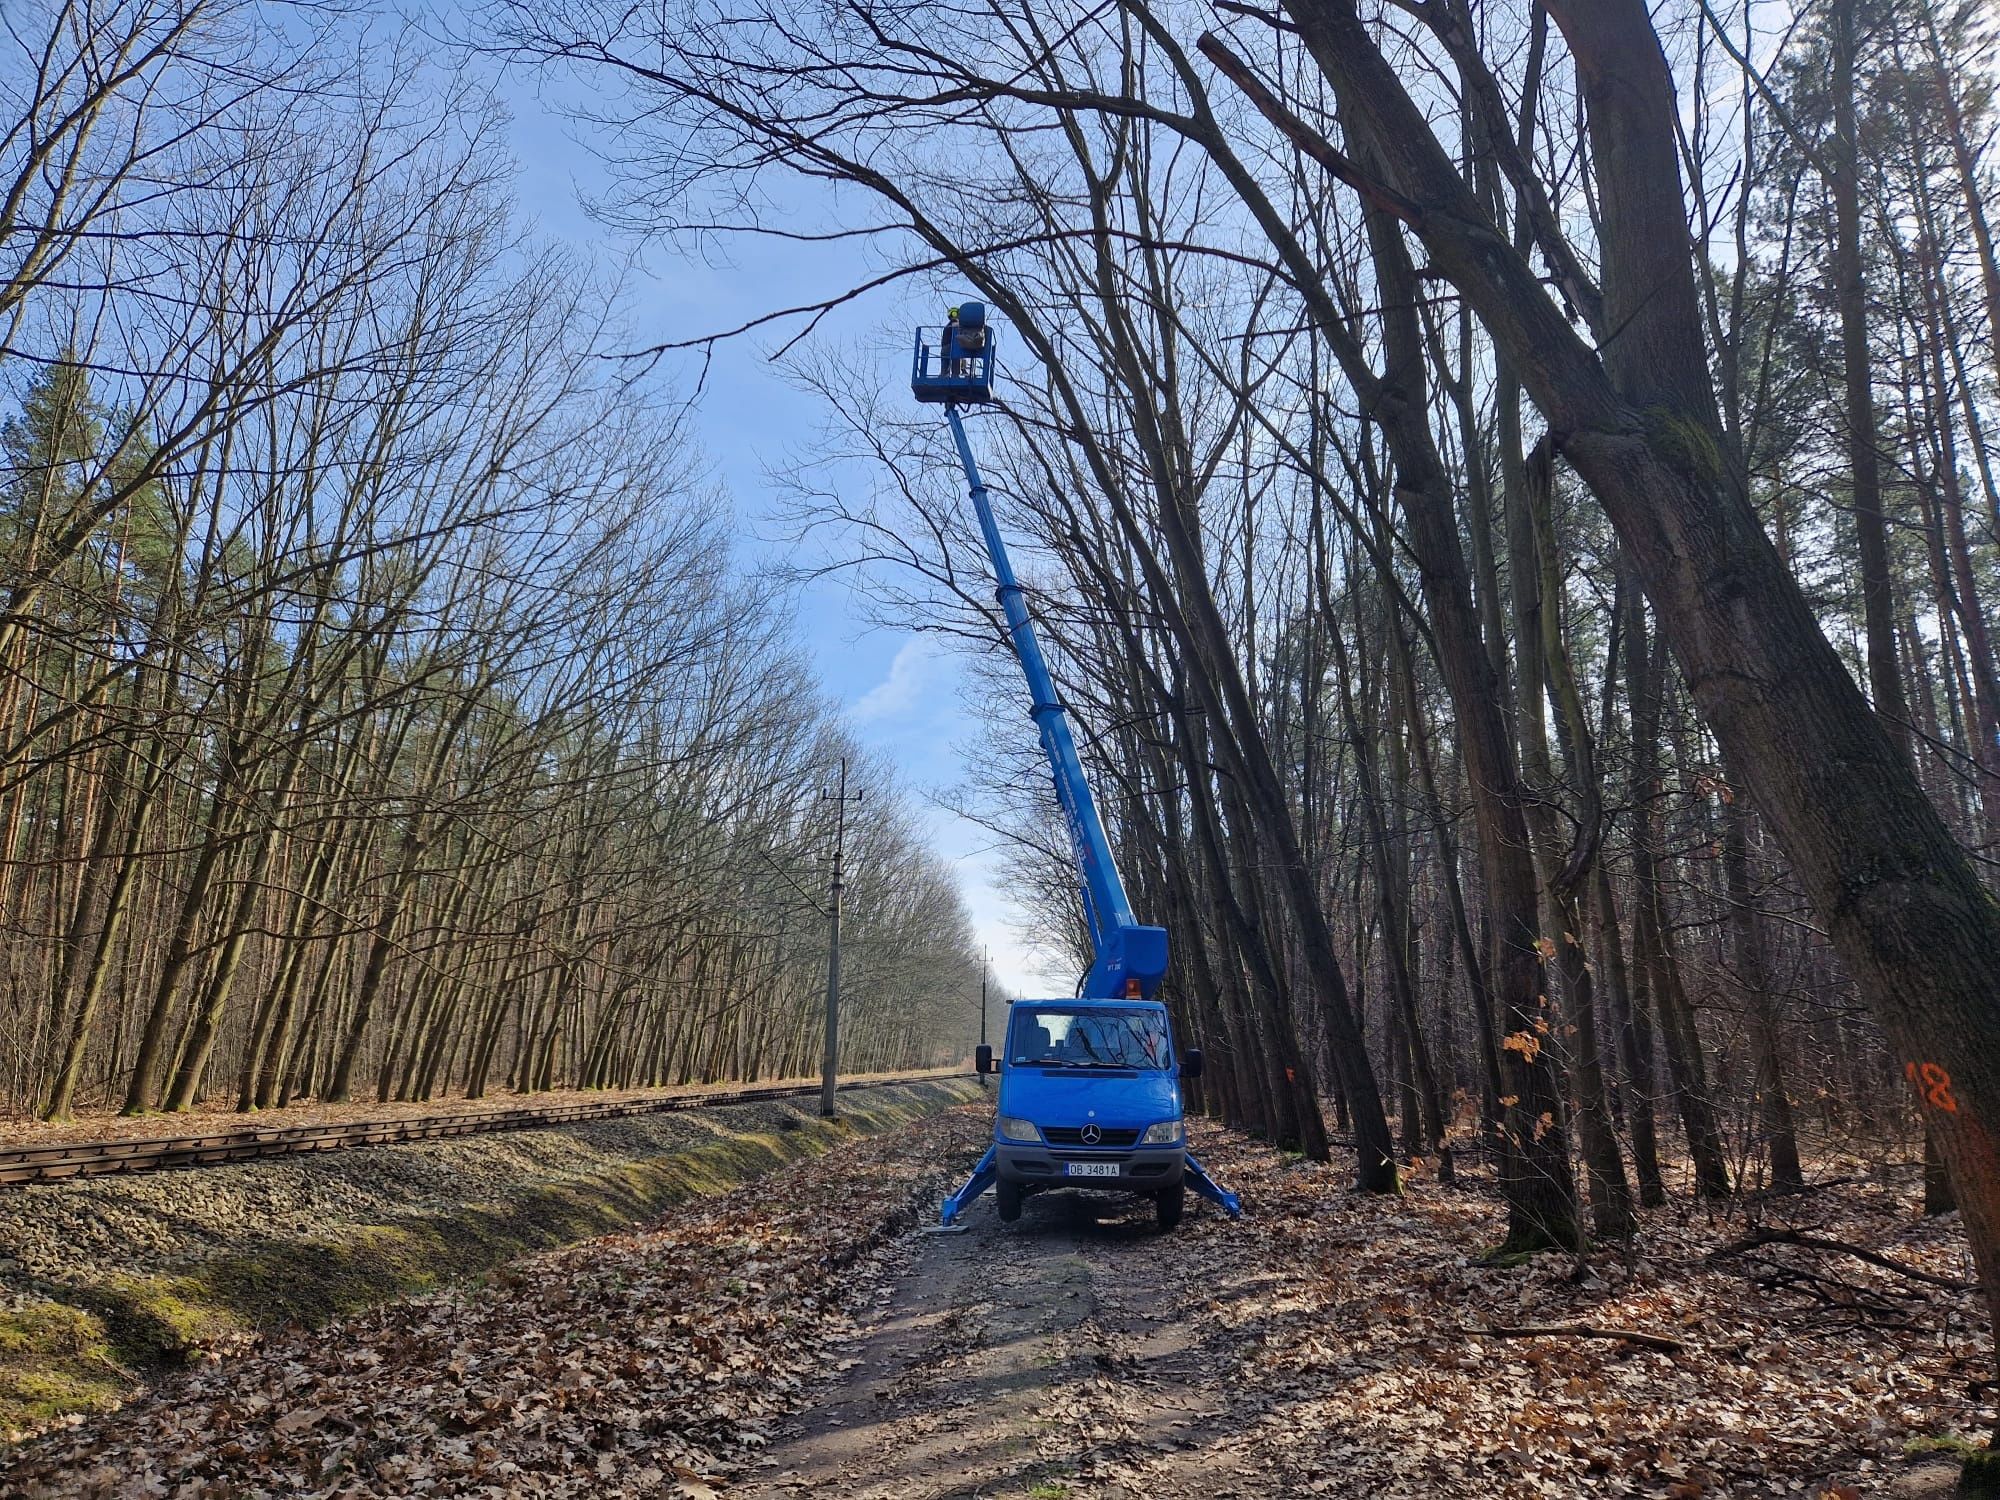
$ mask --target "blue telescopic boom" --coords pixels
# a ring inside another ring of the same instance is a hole
[[[997,583],[996,597],[1006,619],[1009,639],[1028,684],[1033,716],[1069,830],[1092,941],[1094,960],[1082,983],[1081,995],[1100,998],[1154,998],[1168,965],[1167,934],[1163,928],[1140,924],[1135,919],[1081,764],[1069,718],[1060,701],[1028,613],[1023,590],[1014,573],[956,404],[949,404],[945,411]]]
[[[967,437],[959,407],[993,400],[994,344],[982,304],[970,303],[953,310],[939,335],[934,364],[929,334],[919,329],[913,351],[912,390],[919,402],[943,404],[993,570],[1010,643],[1030,688],[1030,705],[1070,835],[1093,948],[1093,961],[1079,988],[1083,997],[1155,999],[1169,963],[1166,930],[1136,922],[1082,767],[1067,713],[1060,702]],[[963,1232],[963,1212],[997,1180],[997,1149],[989,1148],[965,1183],[941,1204],[939,1232]],[[1239,1198],[1216,1184],[1190,1151],[1183,1156],[1186,1183],[1235,1219],[1242,1212]]]

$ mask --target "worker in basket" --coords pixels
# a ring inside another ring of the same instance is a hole
[[[948,378],[966,377],[976,372],[977,357],[984,349],[987,336],[984,303],[970,303],[949,308],[941,339],[940,361],[941,373]]]

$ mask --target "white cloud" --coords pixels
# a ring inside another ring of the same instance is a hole
[[[983,828],[947,810],[933,809],[928,818],[932,847],[952,865],[968,913],[979,941],[988,949],[994,976],[1015,995],[1035,998],[1070,994],[1077,976],[1066,970],[1054,944],[1041,944],[1020,929],[1021,911],[1006,893],[1008,849]]]
[[[1037,998],[1065,997],[1073,992],[1077,975],[1057,969],[1050,951],[1024,943],[1017,926],[1018,914],[1010,901],[991,884],[968,885],[964,893],[976,935],[988,952],[994,977],[1016,997]]]
[[[932,697],[939,683],[940,651],[928,637],[912,636],[898,649],[883,680],[866,691],[848,710],[857,725],[877,724],[905,716],[921,703]]]
[[[861,740],[891,755],[909,788],[954,781],[962,773],[964,751],[955,740],[974,727],[956,696],[960,664],[934,636],[912,635],[898,648],[883,677],[848,705],[847,716]],[[1039,945],[1018,930],[1019,912],[1006,894],[1008,852],[986,829],[934,805],[925,814],[932,848],[951,865],[979,941],[989,948],[994,976],[1017,996],[1067,995],[1076,975],[1064,972],[1053,945]],[[1033,734],[1033,726],[1023,711],[1021,733]]]

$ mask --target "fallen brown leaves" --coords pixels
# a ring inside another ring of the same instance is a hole
[[[1234,1226],[1205,1215],[1171,1245],[1186,1257],[1184,1311],[1211,1366],[1202,1378],[1233,1394],[1199,1439],[1210,1471],[1243,1476],[1242,1494],[1462,1496],[1882,1494],[1906,1471],[1905,1444],[1938,1434],[1983,1435],[1994,1423],[1990,1341],[1958,1219],[1922,1220],[1912,1191],[1863,1182],[1758,1206],[1751,1225],[1744,1203],[1709,1210],[1684,1202],[1649,1214],[1630,1260],[1616,1248],[1581,1257],[1546,1255],[1506,1269],[1481,1262],[1504,1222],[1489,1185],[1447,1190],[1419,1180],[1400,1201],[1348,1193],[1345,1166],[1317,1168],[1216,1133],[1199,1142],[1204,1161],[1250,1204],[1250,1217]],[[1178,1456],[1125,1471],[1135,1490],[1174,1494],[1187,1462]],[[1575,1335],[1609,1329],[1652,1334],[1657,1344]],[[1713,1257],[1756,1229],[1756,1253]],[[1844,1254],[1846,1245],[1867,1246],[1877,1261]],[[1535,1324],[1560,1331],[1521,1338]]]
[[[150,1497],[373,1496],[706,1496],[736,1472],[810,1380],[838,1366],[856,1298],[869,1287],[876,1252],[941,1195],[947,1171],[985,1129],[960,1110],[895,1136],[864,1141],[675,1212],[657,1226],[514,1263],[482,1285],[399,1304],[310,1333],[293,1333],[175,1380],[120,1412],[41,1439],[0,1466],[0,1491],[9,1495]]]

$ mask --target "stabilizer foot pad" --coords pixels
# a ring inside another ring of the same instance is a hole
[[[957,1223],[965,1209],[997,1181],[997,1149],[989,1147],[964,1185],[954,1194],[942,1202],[940,1213],[940,1228],[945,1230],[962,1229],[967,1226]]]
[[[1242,1207],[1237,1195],[1223,1188],[1212,1179],[1194,1156],[1190,1153],[1185,1156],[1186,1180],[1195,1192],[1217,1205],[1233,1220],[1241,1217]]]

